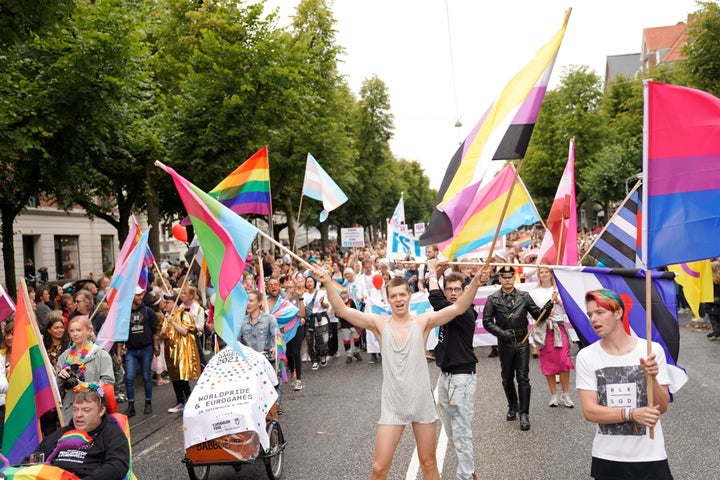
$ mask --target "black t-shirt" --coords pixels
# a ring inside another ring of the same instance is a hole
[[[158,326],[158,320],[154,311],[143,304],[140,308],[132,310],[130,316],[129,334],[128,339],[125,343],[128,349],[140,349],[152,344],[153,340],[153,335],[156,331]]]
[[[476,310],[472,306],[462,314],[456,317],[448,323],[440,327],[439,339],[434,351],[437,365],[444,373],[459,374],[475,373],[475,366],[478,361],[473,349],[473,340],[477,316]],[[429,292],[429,301],[436,312],[451,305],[440,289],[434,289]]]

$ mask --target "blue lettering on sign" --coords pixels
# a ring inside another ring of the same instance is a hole
[[[405,254],[412,251],[415,257],[421,256],[421,248],[419,244],[419,241],[410,237],[402,235],[397,232],[393,232],[392,245],[392,252],[399,252]]]

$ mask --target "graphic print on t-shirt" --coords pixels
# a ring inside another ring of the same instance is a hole
[[[639,365],[623,366],[607,367],[596,370],[598,402],[601,405],[613,408],[634,408],[647,405],[647,386],[646,379]],[[599,433],[609,435],[645,435],[645,427],[639,424],[635,427],[632,422],[622,422],[620,423],[599,425]]]

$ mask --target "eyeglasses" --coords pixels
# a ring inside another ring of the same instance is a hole
[[[76,300],[75,298],[74,303],[78,304],[77,303],[85,302],[87,300],[79,298],[77,299]]]
[[[464,289],[461,287],[448,287],[444,290],[450,293],[459,293],[463,291]]]

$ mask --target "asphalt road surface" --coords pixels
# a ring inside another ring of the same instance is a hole
[[[346,364],[344,357],[331,359],[327,367],[313,372],[305,362],[303,376],[305,388],[297,393],[286,385],[281,398],[282,415],[280,422],[288,443],[283,456],[284,466],[283,480],[351,480],[368,478],[372,460],[376,426],[380,408],[381,364],[368,364],[369,354],[362,353],[365,361]],[[531,360],[531,383],[533,387],[530,416],[531,431],[521,432],[517,421],[505,421],[506,406],[500,383],[499,360],[487,357],[490,347],[478,347],[478,383],[473,424],[476,470],[479,479],[589,479],[590,452],[595,427],[583,419],[581,408],[548,408],[549,392],[536,358]],[[674,402],[662,419],[670,466],[675,479],[695,479],[718,478],[717,465],[720,389],[720,343],[706,340],[706,324],[693,324],[685,314],[682,318],[680,364],[688,373],[689,381],[675,396]],[[139,480],[170,480],[188,478],[183,459],[182,417],[166,412],[175,403],[171,384],[154,388],[153,415],[139,414],[131,419],[131,428],[134,469]],[[388,479],[419,479],[411,429],[406,429],[398,449]],[[212,466],[209,477],[213,480],[267,479],[263,464],[244,465],[239,472],[227,466]],[[439,430],[438,457],[443,478],[455,478],[456,460],[453,454],[445,454],[445,435]],[[571,397],[578,404],[574,373],[571,377]],[[431,379],[436,380],[439,370],[430,363]],[[139,382],[135,390],[141,395],[142,387]]]

